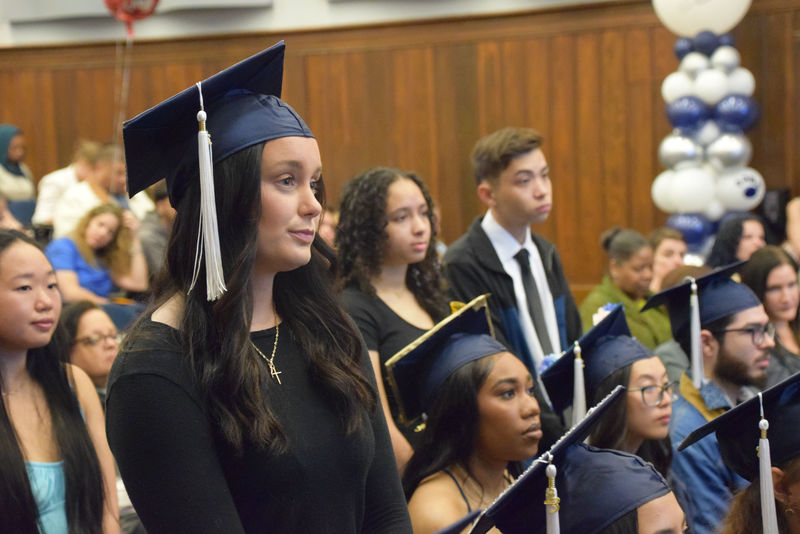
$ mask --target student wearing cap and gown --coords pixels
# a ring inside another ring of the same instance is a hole
[[[555,410],[562,411],[571,405],[575,413],[575,394],[579,394],[578,403],[582,403],[580,393],[588,406],[596,404],[617,386],[624,386],[627,394],[611,407],[598,424],[589,441],[591,445],[635,454],[652,463],[663,476],[669,478],[672,450],[669,439],[669,423],[672,411],[672,393],[674,384],[669,381],[665,366],[653,352],[630,335],[623,305],[616,305],[609,314],[589,331],[555,363],[542,373],[542,377]],[[576,392],[575,361],[579,346],[584,378],[578,376],[578,383],[585,383],[585,392]],[[578,406],[578,415],[585,413],[585,407]]]
[[[730,279],[741,264],[734,264],[696,279],[699,308],[699,342],[692,346],[690,293],[692,281],[673,287],[651,297],[646,307],[666,304],[670,316],[673,335],[686,353],[692,355],[692,369],[682,375],[679,385],[679,397],[674,403],[669,435],[675,448],[689,433],[733,407],[750,394],[745,386],[763,386],[766,379],[766,368],[769,362],[769,350],[773,345],[771,325],[761,303],[749,288]],[[672,465],[674,474],[686,487],[691,503],[689,523],[693,533],[712,534],[726,513],[733,494],[745,484],[744,480],[721,462],[719,444],[713,436],[697,446],[674,454]]]
[[[634,455],[622,452],[596,448],[582,442],[602,420],[611,405],[624,395],[623,388],[619,385],[550,449],[542,454],[495,502],[480,515],[471,533],[484,534],[494,527],[507,534],[680,534],[686,530],[685,517],[669,485],[653,466]]]
[[[155,284],[155,302],[134,327],[112,369],[107,390],[106,411],[109,440],[131,500],[148,532],[194,532],[236,534],[250,532],[410,532],[410,524],[386,426],[378,402],[370,363],[360,337],[331,292],[328,249],[315,234],[324,193],[318,144],[302,119],[280,99],[284,46],[282,42],[188,89],[126,123],[124,133],[131,195],[165,175],[177,214],[167,253],[167,264]],[[211,155],[207,135],[214,141]]]
[[[690,434],[678,449],[684,449],[706,440],[709,434],[715,433],[724,463],[751,484],[737,494],[721,527],[720,534],[735,534],[759,532],[766,534],[800,534],[800,434],[797,430],[800,419],[800,372],[770,388],[732,409]]]
[[[425,421],[425,429],[404,474],[403,481],[415,534],[432,533],[466,515],[489,505],[521,471],[521,462],[535,456],[542,435],[538,404],[533,394],[533,378],[521,361],[491,336],[485,296],[477,299],[444,320],[389,361],[387,365],[390,381],[397,394],[403,420]]]

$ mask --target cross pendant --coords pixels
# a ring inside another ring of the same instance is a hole
[[[271,375],[278,383],[280,386],[281,382],[280,378],[278,375],[282,372],[277,370],[273,363],[269,362],[270,371]]]

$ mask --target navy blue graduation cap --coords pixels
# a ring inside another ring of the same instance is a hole
[[[589,534],[596,533],[639,506],[670,492],[668,484],[652,465],[633,455],[622,452],[594,448],[582,443],[592,431],[603,414],[624,392],[623,386],[617,386],[607,397],[587,413],[586,417],[542,455],[482,513],[470,533],[483,534],[495,526],[505,534],[555,533],[559,532]]]
[[[487,294],[474,299],[446,318],[397,353],[385,363],[389,384],[393,391],[398,404],[398,419],[404,424],[409,424],[419,418],[430,406],[440,385],[455,371],[468,363],[486,356],[508,351],[508,349],[494,338],[487,302]]]
[[[585,414],[586,398],[592,399],[599,384],[615,371],[638,360],[652,357],[654,354],[631,336],[622,305],[616,305],[602,320],[579,339],[552,365],[542,373],[541,377],[553,406],[554,410],[560,412],[569,406],[573,406],[574,423]]]
[[[465,516],[457,521],[446,527],[435,532],[435,534],[459,534],[476,519],[481,512],[481,510],[473,510]]]
[[[760,301],[749,287],[732,280],[731,276],[740,269],[745,262],[736,262],[700,277],[672,287],[651,296],[644,305],[641,312],[664,304],[668,309],[673,337],[683,345],[691,347],[692,377],[695,387],[699,388],[704,376],[700,346],[700,328],[713,322],[741,311],[760,305]]]
[[[226,290],[220,257],[214,191],[213,166],[236,152],[265,141],[290,136],[313,137],[312,133],[293,109],[280,100],[285,44],[281,42],[254,55],[169,98],[125,123],[123,128],[128,180],[128,191],[131,196],[162,179],[166,179],[170,201],[176,208],[191,180],[199,180],[201,188],[201,207],[200,224],[203,238],[199,245],[192,286],[197,279],[203,254],[205,255],[208,300],[214,300]]]
[[[800,372],[722,414],[689,434],[678,447],[680,451],[712,433],[716,433],[722,458],[725,464],[745,479],[752,481],[758,479],[761,486],[761,495],[764,532],[778,532],[770,528],[775,513],[770,466],[783,467],[791,460],[800,456],[800,433],[797,429],[800,422]]]

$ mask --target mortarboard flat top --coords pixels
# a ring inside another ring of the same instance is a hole
[[[405,424],[411,423],[427,410],[435,392],[444,380],[458,368],[482,357],[509,350],[494,339],[487,303],[487,294],[476,298],[443,320],[397,353],[385,363],[389,382],[397,401],[399,420]]]
[[[309,129],[298,115],[280,99],[283,72],[284,42],[279,43],[212,76],[201,83],[204,108],[207,114],[207,127],[212,143],[214,164],[247,147],[276,138],[292,136],[313,137]],[[131,196],[162,179],[166,179],[171,203],[176,205],[187,184],[181,182],[198,174],[198,127],[197,114],[200,109],[200,91],[193,85],[123,124],[123,130],[128,178],[128,191]]]
[[[477,518],[481,511],[482,510],[473,510],[465,516],[457,521],[446,527],[435,532],[435,534],[459,534]]]
[[[742,261],[723,267],[703,276],[696,278],[700,315],[701,328],[708,324],[741,311],[760,305],[760,301],[747,286],[731,280],[731,276],[747,262]],[[688,281],[662,291],[650,297],[641,311],[663,305],[667,307],[670,319],[673,336],[676,340],[687,339],[689,335],[690,315],[689,299],[691,294],[691,282]]]
[[[594,448],[582,443],[608,408],[625,390],[618,385],[607,397],[587,413],[586,417],[556,443],[530,467],[485,510],[471,532],[481,534],[496,526],[505,534],[515,534],[544,532],[546,523],[545,490],[548,484],[546,474],[547,460],[557,467],[556,486],[560,500],[560,520],[562,533],[592,534],[601,530],[630,511],[670,491],[668,484],[652,465],[633,455],[621,452]]]
[[[716,432],[722,458],[725,464],[742,477],[751,481],[757,477],[759,472],[759,463],[757,453],[760,434],[759,427],[761,404],[757,395],[722,414],[689,434],[679,446],[679,452],[711,433]],[[800,455],[800,433],[797,429],[800,422],[800,372],[762,392],[765,419],[769,422],[767,437],[770,443],[770,453],[772,465],[782,466],[791,459]]]
[[[594,396],[596,389],[603,380],[615,371],[638,360],[653,357],[653,352],[631,337],[622,305],[615,305],[608,315],[579,339],[577,343],[581,348],[581,356],[584,360],[586,399],[590,403]],[[541,377],[555,411],[560,412],[572,404],[574,383],[574,367],[575,345],[573,345],[554,363],[542,373]]]

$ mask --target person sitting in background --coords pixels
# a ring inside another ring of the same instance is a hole
[[[756,214],[744,213],[730,218],[723,222],[720,227],[709,255],[706,264],[712,268],[724,266],[734,262],[748,260],[756,250],[766,245],[764,225]]]
[[[800,196],[792,199],[788,202],[785,209],[786,217],[786,226],[785,230],[786,236],[786,240],[781,246],[796,263],[800,264]]]
[[[7,199],[0,193],[0,228],[23,231],[23,226],[14,216],[9,209]]]
[[[661,310],[640,312],[645,299],[650,293],[650,286],[653,274],[653,251],[647,240],[635,230],[614,228],[601,234],[601,245],[608,255],[608,267],[601,283],[590,292],[581,304],[579,309],[584,329],[588,330],[595,323],[593,316],[606,304],[622,303],[632,336],[648,348],[652,349],[671,338],[669,320],[666,314]]]
[[[775,328],[775,345],[770,351],[770,364],[767,370],[767,387],[774,385],[800,371],[800,340],[798,329],[798,307],[800,303],[800,288],[798,284],[797,265],[782,248],[775,246],[766,246],[755,252],[748,263],[741,270],[742,283],[750,287],[762,303],[771,323]]]
[[[57,239],[68,235],[75,227],[80,219],[91,209],[102,204],[116,203],[111,194],[112,184],[116,184],[126,179],[126,169],[122,149],[117,145],[108,142],[99,149],[92,169],[85,177],[83,181],[75,183],[67,189],[57,201],[53,215],[53,237]]]
[[[30,200],[35,198],[35,191],[32,172],[24,162],[26,151],[25,137],[19,128],[10,124],[0,124],[0,194],[4,195],[9,201]]]
[[[0,308],[2,312],[0,344],[0,449],[4,460],[0,464],[0,531],[11,533],[119,533],[113,461],[106,439],[102,409],[90,380],[80,368],[70,365],[54,334],[61,309],[61,299],[52,266],[32,239],[17,231],[0,230]]]
[[[112,204],[105,204],[91,209],[80,221],[70,236],[54,240],[46,247],[45,252],[56,270],[56,276],[65,301],[88,300],[97,304],[109,303],[109,297],[115,285],[122,290],[133,292],[142,292],[148,289],[148,273],[141,243],[137,234],[139,224],[133,215]]]
[[[440,276],[438,258],[434,245],[433,204],[426,187],[415,174],[391,168],[374,168],[356,177],[346,184],[341,197],[339,226],[336,235],[342,290],[340,299],[346,311],[351,315],[363,337],[371,359],[378,384],[378,392],[388,425],[397,464],[402,469],[412,454],[413,443],[418,437],[413,428],[398,424],[396,399],[389,394],[388,380],[383,366],[387,360],[413,340],[424,333],[448,313]]]
[[[663,279],[669,272],[678,267],[684,265],[684,256],[686,255],[688,248],[682,233],[677,230],[667,227],[663,227],[655,230],[648,235],[647,239],[653,251],[653,268],[652,279],[650,285],[650,292],[655,293],[662,289],[662,283]]]
[[[91,172],[101,145],[97,142],[79,139],[72,161],[69,166],[56,170],[42,177],[37,185],[38,191],[35,210],[32,219],[34,225],[52,225],[56,205],[61,196],[73,185],[84,180]]]
[[[327,205],[322,214],[319,225],[318,234],[331,248],[335,247],[335,238],[339,217],[339,211]]]
[[[168,195],[168,191],[165,181],[161,181],[150,188],[153,198],[155,209],[149,212],[142,221],[139,231],[139,235],[147,263],[148,269],[151,279],[158,273],[164,260],[171,230],[177,213],[171,204]]]

